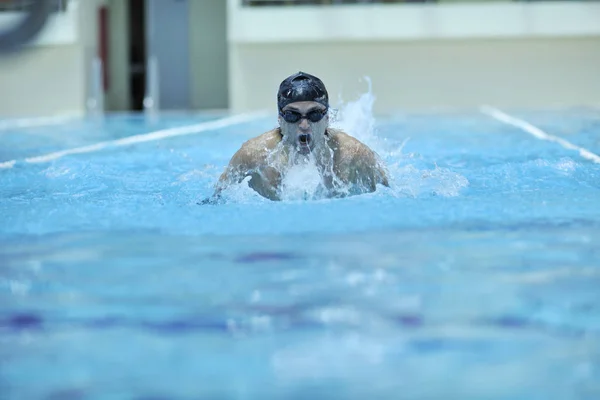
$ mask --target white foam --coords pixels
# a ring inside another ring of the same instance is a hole
[[[437,166],[432,169],[419,169],[411,164],[402,166],[396,164],[389,167],[392,173],[398,177],[393,188],[395,195],[417,197],[423,195],[430,195],[446,197],[457,197],[463,189],[469,186],[469,182],[467,178],[459,174],[448,169]]]
[[[283,200],[300,200],[313,199],[318,196],[319,189],[322,183],[322,179],[314,161],[306,163],[294,165],[289,168],[284,176],[282,183],[281,194]]]

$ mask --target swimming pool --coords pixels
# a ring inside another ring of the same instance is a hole
[[[274,115],[164,115],[151,120],[135,115],[114,115],[101,119],[69,119],[37,124],[0,123],[0,323],[0,397],[54,399],[330,398],[485,399],[599,399],[600,395],[600,166],[593,157],[600,152],[600,113],[593,109],[501,112],[493,109],[461,113],[370,115],[371,99],[364,98],[340,110],[339,123],[375,149],[388,165],[393,185],[370,194],[340,199],[305,199],[312,177],[299,178],[299,191],[281,202],[267,201],[243,186],[233,190],[226,204],[199,206],[241,142],[274,126]]]

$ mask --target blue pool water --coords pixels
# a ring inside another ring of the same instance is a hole
[[[14,166],[0,169],[0,399],[269,399],[273,398],[394,399],[600,399],[600,166],[553,142],[544,141],[479,112],[447,114],[399,114],[373,119],[364,100],[347,109],[341,124],[377,151],[388,166],[392,184],[374,193],[342,199],[304,199],[302,194],[281,202],[267,201],[243,186],[233,189],[226,204],[202,207],[196,203],[212,193],[212,186],[241,142],[274,126],[274,115],[195,134],[106,148],[32,164],[28,158],[151,132],[219,120],[223,115],[166,115],[152,121],[132,114],[73,121],[51,126],[1,129],[0,163],[15,160]],[[597,154],[600,150],[600,113],[589,108],[560,111],[516,111],[511,114]]]

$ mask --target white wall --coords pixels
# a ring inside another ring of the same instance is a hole
[[[228,105],[227,32],[226,26],[227,18],[227,6],[225,0],[191,0],[190,5],[190,48],[191,97],[192,109],[226,109]]]
[[[84,70],[84,62],[81,49],[79,45],[71,45],[31,47],[15,55],[0,58],[0,117],[28,117],[44,115],[67,114],[82,114],[85,102],[85,92],[83,86],[85,81]]]
[[[71,0],[67,11],[53,15],[38,37],[23,50],[0,58],[0,117],[24,117],[44,115],[71,114],[83,114],[86,110],[86,100],[89,94],[90,73],[89,68],[91,58],[97,51],[97,6],[105,0],[87,0],[82,2]],[[5,27],[12,23],[11,19],[20,18],[19,13],[11,15],[7,14],[0,20],[0,27]]]
[[[376,98],[375,108],[377,112],[390,112],[398,109],[419,110],[438,108],[472,108],[482,104],[491,104],[504,107],[524,107],[531,108],[596,104],[600,104],[600,40],[596,38],[523,39],[424,41],[389,43],[376,42],[346,43],[331,43],[259,44],[235,46],[231,49],[231,107],[237,111],[256,109],[274,109],[276,91],[281,80],[292,73],[302,70],[320,76],[327,85],[333,105],[340,94],[347,102],[367,90],[367,84],[359,79],[367,75],[372,79],[373,91]]]
[[[340,94],[348,101],[368,88],[360,78],[371,76],[377,113],[400,109],[417,110],[433,108],[470,108],[486,103],[504,107],[537,107],[600,104],[600,3],[595,2],[363,5],[320,7],[271,7],[241,8],[239,0],[227,0],[227,42],[220,36],[225,23],[221,0],[193,0],[190,12],[190,67],[193,108],[218,107],[227,103],[234,112],[256,109],[274,109],[276,91],[280,81],[290,74],[302,70],[321,76],[329,88],[333,105]],[[107,109],[124,110],[129,107],[128,80],[127,5],[123,0],[70,0],[68,12],[54,16],[38,40],[21,53],[0,59],[0,117],[85,113],[91,78],[90,63],[97,50],[97,7],[101,4],[110,4],[110,60],[108,65],[111,83],[106,99]],[[1,14],[0,27],[5,26],[15,15]]]
[[[77,13],[77,3],[73,1],[65,12],[55,14],[51,14],[48,18],[44,27],[41,31],[32,41],[29,46],[51,46],[67,44],[73,44],[76,42],[78,29],[77,18],[73,18]],[[2,12],[0,15],[0,28],[5,29],[19,23],[23,16],[21,12]]]
[[[392,112],[396,110],[419,110],[437,108],[473,108],[485,103],[505,107],[525,107],[532,108],[594,104],[600,103],[600,3],[506,3],[426,5],[362,5],[327,7],[239,7],[239,0],[229,0],[230,105],[234,111],[275,108],[275,94],[280,81],[292,73],[302,70],[320,76],[328,87],[333,105],[341,94],[347,101],[366,91],[367,85],[359,80],[364,76],[372,78],[376,112]]]

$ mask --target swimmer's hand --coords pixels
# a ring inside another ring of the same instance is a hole
[[[206,198],[197,203],[199,205],[215,205],[222,204],[225,202],[221,195],[214,195]]]

